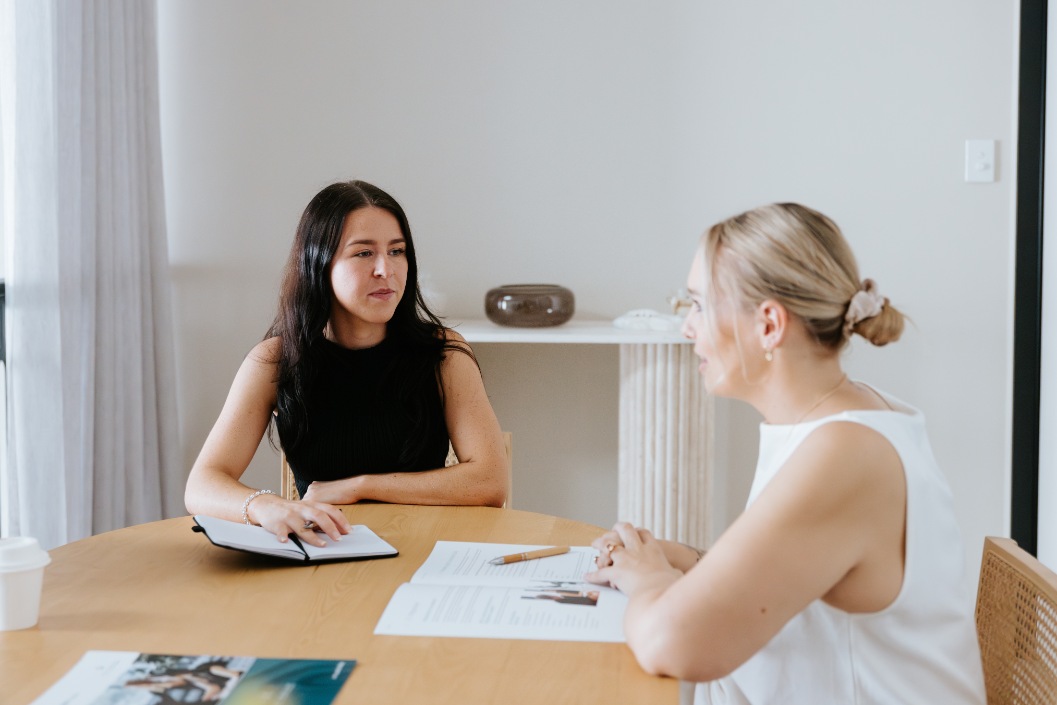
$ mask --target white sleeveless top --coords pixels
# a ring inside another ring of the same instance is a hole
[[[799,444],[814,430],[827,423],[848,420],[875,429],[893,445],[903,464],[907,487],[906,549],[903,585],[896,599],[885,609],[872,613],[849,613],[815,600],[785,625],[767,645],[727,677],[696,685],[695,705],[815,705],[932,704],[953,705],[986,703],[982,669],[974,619],[974,602],[964,575],[963,547],[955,517],[950,490],[931,452],[922,413],[891,397],[882,395],[893,411],[849,411],[797,425],[761,425],[760,455],[748,503],[752,504]]]

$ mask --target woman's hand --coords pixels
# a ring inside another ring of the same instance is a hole
[[[660,545],[665,557],[670,565],[684,573],[690,570],[703,556],[706,551],[693,548],[686,544],[654,538],[654,542]],[[592,546],[599,551],[599,555],[596,559],[596,564],[600,569],[612,565],[611,552],[617,548],[623,548],[624,544],[619,533],[615,529],[606,532],[593,542]],[[642,528],[640,532],[640,539],[643,532],[650,533]]]
[[[623,548],[624,544],[619,533],[614,528],[606,532],[597,538],[590,545],[600,553],[595,559],[596,568],[604,568],[613,564],[612,559],[612,552],[619,548]]]
[[[361,477],[357,476],[333,481],[314,481],[308,487],[302,500],[332,504],[353,504],[364,498],[359,495],[358,489],[361,483]]]
[[[666,557],[661,543],[646,529],[637,529],[624,521],[615,525],[612,531],[606,532],[591,545],[599,550],[598,569],[585,575],[585,579],[590,582],[612,586],[631,596],[649,590],[664,590],[684,574],[672,566]]]
[[[280,542],[286,542],[290,534],[295,534],[301,541],[321,548],[327,544],[315,533],[319,530],[335,542],[351,531],[351,526],[340,509],[329,504],[310,500],[294,501],[283,499],[274,495],[265,495],[250,504],[248,514],[251,520],[275,534]]]

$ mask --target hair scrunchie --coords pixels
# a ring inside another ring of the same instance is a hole
[[[844,332],[846,337],[850,337],[856,324],[864,320],[877,316],[882,312],[886,299],[878,293],[876,283],[870,279],[865,279],[862,283],[860,290],[856,292],[850,301],[845,316]]]

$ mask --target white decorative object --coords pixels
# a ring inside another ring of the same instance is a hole
[[[638,309],[630,311],[614,320],[613,325],[618,328],[632,330],[676,331],[680,331],[685,317],[672,314],[663,314],[651,309]]]

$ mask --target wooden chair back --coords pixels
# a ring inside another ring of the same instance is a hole
[[[281,480],[280,485],[280,493],[283,498],[294,500],[300,499],[293,473],[288,464],[284,453],[280,449]],[[508,462],[507,491],[507,500],[503,507],[510,507],[512,494],[512,434],[504,431],[503,436],[504,446]],[[448,453],[445,463],[445,467],[449,467],[459,462],[450,443]]]
[[[1052,705],[1057,702],[1057,575],[1008,538],[986,537],[984,544],[976,609],[976,623],[982,658],[988,705]]]
[[[284,452],[280,448],[280,461],[281,473],[280,494],[283,498],[296,501],[300,498],[293,472],[288,463]]]

